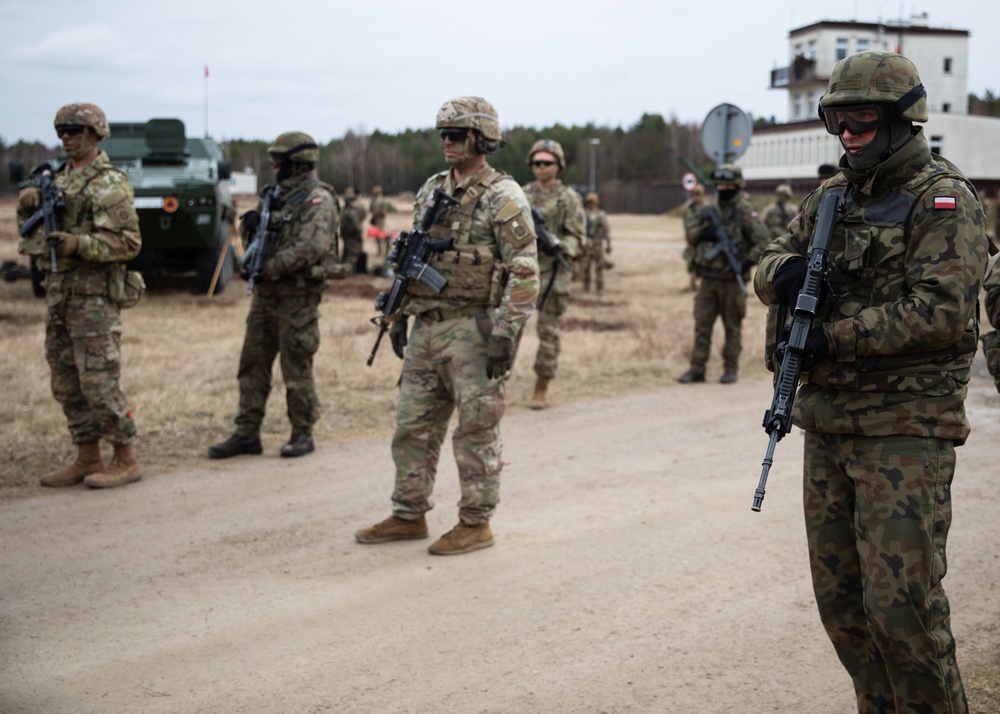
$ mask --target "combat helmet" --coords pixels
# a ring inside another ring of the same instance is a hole
[[[886,124],[897,118],[913,122],[924,122],[928,120],[926,93],[914,63],[902,55],[881,51],[866,51],[851,55],[840,61],[833,69],[826,92],[819,101],[819,115],[830,134],[841,134],[845,126],[855,135]],[[871,121],[852,121],[845,112],[864,110],[876,111]]]
[[[792,197],[792,191],[791,187],[787,184],[783,183],[778,185],[775,190],[776,195],[786,200],[790,200]]]
[[[503,146],[502,136],[496,110],[488,101],[481,97],[469,96],[463,96],[445,102],[440,108],[437,114],[435,129],[462,128],[476,130],[485,141],[482,147],[485,153],[492,153]],[[477,149],[481,143],[477,142]]]
[[[711,174],[710,178],[713,183],[717,185],[723,183],[736,185],[739,188],[743,188],[745,183],[741,169],[737,165],[730,163],[720,164]]]
[[[54,120],[54,126],[67,125],[80,125],[89,127],[102,139],[110,136],[110,129],[104,112],[94,104],[84,103],[73,103],[62,107],[58,110]]]
[[[585,203],[588,205],[599,206],[599,195],[595,192],[588,192],[585,198]]]
[[[288,132],[280,134],[266,150],[280,160],[288,160],[293,162],[317,164],[319,160],[318,146],[310,135],[303,132]]]
[[[529,165],[535,153],[542,151],[550,153],[556,157],[560,171],[565,169],[565,154],[559,142],[548,139],[543,139],[535,142],[529,151],[527,161]]]

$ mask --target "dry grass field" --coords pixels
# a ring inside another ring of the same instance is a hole
[[[145,474],[161,473],[204,461],[207,446],[230,434],[238,397],[236,373],[249,301],[243,281],[234,280],[223,295],[212,298],[192,293],[193,280],[176,277],[151,278],[145,301],[123,313],[123,385],[133,407],[140,434],[137,449]],[[692,293],[682,291],[687,281],[681,257],[683,238],[680,219],[669,216],[612,215],[610,219],[615,267],[606,273],[606,290],[600,296],[577,289],[563,323],[563,352],[559,374],[549,393],[555,404],[652,389],[670,383],[685,369],[692,340]],[[3,436],[0,470],[0,497],[35,493],[38,476],[74,456],[61,410],[51,395],[43,348],[45,309],[26,281],[0,284],[0,375],[6,385],[0,397],[0,426]],[[370,323],[376,293],[390,284],[387,279],[359,276],[332,283],[321,306],[321,346],[314,365],[323,415],[315,430],[317,442],[339,442],[365,435],[390,435],[394,423],[393,402],[400,363],[385,338],[373,366],[365,366],[378,330]],[[532,319],[523,338],[508,393],[509,410],[525,409],[535,379],[531,367],[538,344]],[[751,297],[744,329],[743,375],[764,375],[761,359],[763,307]],[[276,450],[290,435],[278,365],[262,436],[267,450]],[[13,198],[0,200],[0,260],[18,258]],[[408,229],[412,218],[410,205],[399,201],[399,210],[389,215],[389,230]],[[719,376],[719,359],[709,363],[709,379]],[[721,327],[717,325],[716,355],[721,344]],[[375,245],[366,246],[373,258]]]

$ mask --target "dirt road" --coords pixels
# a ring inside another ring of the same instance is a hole
[[[803,712],[840,714],[854,711],[850,685],[818,624],[808,579],[800,511],[801,435],[795,432],[779,443],[762,514],[749,511],[766,441],[759,421],[772,393],[766,381],[742,381],[735,385],[667,386],[644,395],[560,406],[537,414],[514,404],[505,420],[503,501],[494,520],[496,547],[458,558],[437,558],[425,553],[429,541],[363,546],[352,541],[355,529],[387,515],[392,470],[387,438],[328,447],[298,462],[276,458],[277,443],[265,443],[266,456],[210,464],[197,471],[149,474],[138,484],[104,493],[73,489],[2,503],[0,523],[0,712],[11,713],[450,712]],[[977,379],[968,406],[975,433],[960,453],[947,583],[962,668],[968,678],[994,680],[1000,612],[996,495],[1000,489],[994,446],[1000,433],[1000,402],[987,379]],[[453,459],[445,448],[431,525],[433,538],[454,525],[458,495]],[[982,697],[972,711],[995,711]]]

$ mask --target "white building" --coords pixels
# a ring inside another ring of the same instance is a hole
[[[933,150],[957,164],[985,196],[1000,186],[1000,166],[994,147],[1000,146],[1000,118],[968,115],[968,30],[930,28],[926,13],[904,22],[868,23],[849,21],[821,21],[789,32],[789,65],[771,71],[771,87],[788,91],[788,123],[755,127],[749,147],[739,163],[752,188],[770,190],[779,182],[790,182],[796,190],[808,190],[815,186],[818,165],[825,163],[836,165],[843,152],[837,137],[827,133],[818,117],[818,104],[835,65],[849,54],[869,50],[897,51],[914,61],[926,89],[929,121],[922,126]]]

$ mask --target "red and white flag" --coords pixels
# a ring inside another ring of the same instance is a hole
[[[953,196],[939,196],[934,198],[934,210],[956,210],[957,206],[957,199]]]

